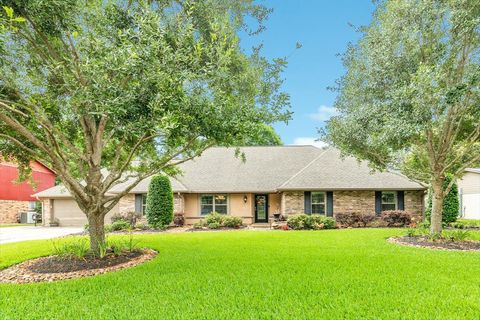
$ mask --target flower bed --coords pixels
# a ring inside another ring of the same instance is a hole
[[[49,282],[91,276],[119,270],[135,266],[150,260],[156,256],[157,252],[151,249],[142,249],[129,252],[125,252],[119,255],[115,255],[111,252],[102,258],[98,258],[91,256],[81,257],[83,258],[73,257],[67,258],[56,256],[43,257],[26,261],[12,266],[0,271],[0,283],[20,283]]]

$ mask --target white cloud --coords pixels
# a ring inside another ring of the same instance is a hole
[[[328,146],[328,144],[324,142],[313,137],[299,137],[294,139],[294,145],[312,145],[319,148],[323,148]]]
[[[338,112],[336,108],[323,105],[319,107],[318,108],[316,113],[312,113],[308,115],[310,119],[317,121],[323,122],[328,120],[333,116],[338,115]]]

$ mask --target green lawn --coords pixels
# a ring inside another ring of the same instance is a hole
[[[404,230],[370,229],[347,229],[343,230],[308,231],[206,232],[140,236],[142,244],[156,249],[160,253],[154,260],[132,269],[89,278],[52,283],[21,285],[0,285],[0,319],[451,319],[478,319],[480,314],[480,253],[438,251],[416,248],[395,246],[384,241],[387,236],[404,233]],[[37,256],[49,254],[50,241],[38,241],[0,246],[0,268]]]

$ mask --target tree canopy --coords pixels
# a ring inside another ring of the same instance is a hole
[[[363,37],[355,44],[351,44],[342,59],[347,73],[337,82],[338,97],[335,104],[339,114],[331,119],[323,136],[344,152],[369,161],[375,168],[384,169],[393,165],[399,159],[408,158],[406,172],[412,177],[419,178],[432,184],[434,195],[432,221],[432,231],[441,231],[441,210],[443,198],[449,191],[452,184],[442,190],[444,178],[447,173],[453,174],[454,178],[461,176],[465,168],[480,162],[480,64],[479,36],[480,20],[480,2],[460,0],[441,1],[437,0],[411,0],[393,1],[379,1],[371,23],[359,29]]]
[[[74,0],[0,0],[3,11],[0,16],[0,152],[25,164],[31,159],[38,159],[54,169],[88,218],[91,232],[103,241],[103,217],[110,209],[143,178],[159,173],[174,174],[176,165],[198,155],[210,145],[229,146],[246,139],[261,125],[289,119],[289,96],[280,90],[282,82],[281,74],[286,64],[284,59],[269,61],[262,57],[258,48],[248,55],[240,47],[238,32],[243,29],[252,35],[263,30],[263,23],[270,10],[249,0],[207,0],[195,1],[163,0],[154,1]],[[135,181],[118,194],[107,194],[109,190],[130,178]],[[245,21],[256,21],[253,27]]]

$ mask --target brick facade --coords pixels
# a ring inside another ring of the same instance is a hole
[[[360,212],[363,213],[375,213],[375,191],[333,191],[333,210],[334,214],[337,213]]]
[[[365,190],[360,191],[333,191],[333,212],[336,213],[359,212],[364,213],[375,213],[375,191]],[[300,191],[287,191],[282,193],[281,204],[281,212],[284,214],[290,214],[304,213],[304,192]],[[404,198],[405,211],[411,212],[419,215],[423,214],[424,208],[424,191],[405,191]]]
[[[423,215],[424,209],[424,195],[425,195],[424,191],[405,191],[404,195],[405,209],[407,211],[412,212],[418,215]]]
[[[0,224],[4,224],[17,223],[19,216],[20,212],[24,212],[28,211],[28,205],[29,201],[4,200],[0,200]]]
[[[281,204],[281,213],[289,215],[294,214],[304,213],[304,192],[302,191],[287,191],[282,193]]]

